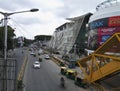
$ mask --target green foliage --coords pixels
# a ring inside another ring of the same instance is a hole
[[[19,80],[17,84],[17,88],[20,89],[24,88],[23,87],[23,81],[21,80]]]
[[[69,61],[69,56],[67,55],[63,55],[62,58],[63,60],[68,61]]]
[[[12,47],[13,43],[12,45],[13,41],[12,43],[13,39],[11,39],[15,36],[14,31],[10,26],[6,27],[8,28],[7,31],[7,47],[8,51],[10,49],[12,49],[13,45]],[[4,29],[5,31],[4,27],[0,27],[0,50],[3,50],[4,48]]]
[[[51,37],[50,35],[38,35],[34,37],[34,40],[37,41],[37,40],[42,41],[46,41],[44,40],[48,41],[52,38]]]
[[[4,28],[2,26],[0,29],[0,50],[2,50],[4,46],[4,33],[3,32]]]
[[[39,57],[39,62],[42,62],[42,58]]]
[[[24,38],[24,46],[27,46],[31,44],[32,42],[33,44],[33,40]]]

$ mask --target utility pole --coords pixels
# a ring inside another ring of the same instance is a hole
[[[74,44],[74,52],[75,62],[76,60],[76,44]]]
[[[35,12],[39,10],[40,9],[30,9],[32,10],[22,11],[9,13],[5,13],[0,11],[0,15],[1,13],[4,17],[4,25],[5,29],[4,33],[5,31],[4,35],[5,33],[4,40],[4,62],[3,66],[4,64],[4,68],[3,71],[4,69],[3,75],[4,73],[3,78],[3,91],[8,91],[10,90],[6,87],[8,87],[7,80],[8,80],[7,75],[7,21],[8,23],[7,19],[8,21],[8,16],[19,13],[30,12]]]

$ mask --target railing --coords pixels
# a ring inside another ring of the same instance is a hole
[[[96,89],[99,88],[103,89],[101,90],[96,90],[99,91],[106,91],[106,90],[99,86],[97,85],[100,85],[95,83],[96,81],[100,81],[108,78],[111,76],[117,75],[120,71],[120,50],[119,46],[120,42],[120,33],[116,33],[111,37],[102,45],[93,53],[90,55],[82,59],[78,60],[78,63],[81,69],[85,76],[84,80],[85,78],[89,84],[90,83],[93,84]],[[114,88],[113,91],[120,91],[120,88]],[[114,49],[114,51],[109,51],[112,49]]]
[[[96,10],[100,10],[98,9],[105,7],[103,8],[108,7],[108,5],[110,6],[114,3],[118,4],[117,3],[117,0],[107,0],[97,5]]]

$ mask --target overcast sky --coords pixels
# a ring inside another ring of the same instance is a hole
[[[21,11],[28,10],[33,8],[37,8],[40,10],[37,12],[33,12],[17,14],[11,15],[9,21],[8,19],[8,24],[14,28],[15,30],[15,35],[16,33],[17,37],[19,36],[24,36],[27,38],[32,39],[37,35],[53,35],[53,33],[57,27],[58,27],[64,23],[67,22],[66,18],[77,17],[75,16],[80,16],[89,12],[95,12],[95,9],[97,5],[106,0],[0,0],[0,11],[4,12],[8,12]],[[0,13],[0,19],[4,18],[3,17]]]

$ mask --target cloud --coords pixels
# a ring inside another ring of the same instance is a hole
[[[56,14],[57,12],[58,16],[63,17],[65,17],[68,18],[66,17],[79,16],[89,12],[94,12],[96,7],[96,6],[101,2],[105,0],[96,0],[98,1],[94,0],[89,0],[91,1],[87,0],[62,0],[62,1],[64,5],[65,6],[63,6],[58,9],[57,8]],[[87,3],[88,2],[90,3]]]
[[[32,12],[21,14],[15,14],[10,16],[11,20],[10,18],[9,22],[11,25],[12,26],[16,28],[16,34],[17,36],[25,34],[24,35],[29,38],[31,37],[32,38],[36,35],[45,34],[49,35],[48,34],[52,35],[52,34],[55,30],[55,28],[59,27],[61,25],[66,22],[66,18],[79,16],[89,12],[94,12],[97,5],[103,1],[106,1],[104,0],[0,0],[0,5],[1,3],[0,10],[1,11],[8,12],[21,11],[28,10],[33,8],[37,8],[40,10],[37,12]],[[20,27],[19,24],[20,25],[25,28],[23,29],[18,28]],[[0,18],[2,18],[4,17],[0,15]],[[25,31],[22,33],[20,33],[20,31]],[[18,24],[18,25],[16,24],[17,22]],[[28,33],[25,32],[29,31],[28,32]],[[28,34],[29,33],[31,34]]]
[[[13,16],[10,17],[13,19],[14,22],[14,20],[22,24],[28,25],[31,24],[37,24],[37,23],[41,24],[45,24],[49,23],[55,19],[56,19],[56,16],[51,12],[46,12],[44,13],[41,11],[34,13],[29,12],[31,13],[17,14],[16,14]]]
[[[1,6],[1,8],[6,10],[9,11],[14,11],[18,9],[20,8],[18,7],[24,7],[22,8],[32,5],[31,4],[31,3],[25,0],[3,0],[5,1],[1,0],[0,0]],[[28,6],[26,6],[26,5],[27,5]]]

